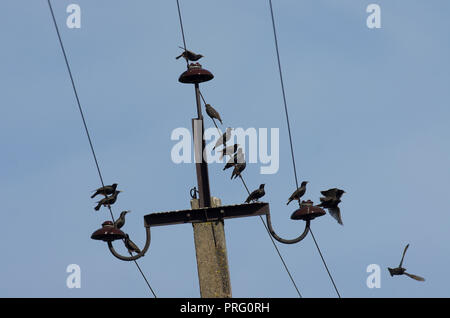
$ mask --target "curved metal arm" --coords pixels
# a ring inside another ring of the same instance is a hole
[[[125,261],[132,261],[136,260],[145,255],[150,245],[151,238],[150,231],[150,227],[146,225],[146,242],[142,252],[133,256],[123,256],[117,253],[114,248],[111,241],[108,242],[108,245],[109,249],[114,256],[119,259]]]
[[[304,231],[299,237],[290,240],[284,239],[278,236],[275,232],[272,227],[270,213],[266,213],[266,219],[269,231],[272,236],[278,241],[285,244],[293,244],[299,242],[305,238],[309,231],[310,225],[310,220],[307,220],[306,223]]]

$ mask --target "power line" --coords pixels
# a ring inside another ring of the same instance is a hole
[[[275,45],[276,49],[276,53],[278,64],[279,73],[281,86],[283,98],[285,112],[288,130],[290,145],[292,161],[295,179],[296,185],[298,189],[298,182],[297,173],[294,154],[290,124],[289,118],[286,98],[283,78],[282,73],[278,43],[274,15],[273,11],[272,0],[269,0],[270,9],[274,38]],[[321,257],[323,263],[325,267],[339,298],[341,298],[340,294],[337,288],[333,278],[329,270],[325,260],[316,241],[312,232],[311,231],[316,247]]]
[[[103,187],[104,187],[104,182],[96,155],[86,122],[77,91],[72,74],[71,70],[66,53],[59,30],[54,13],[50,0],[47,0],[57,34],[67,68],[70,78],[77,103],[81,116],[85,130],[90,146],[100,180]],[[144,274],[135,259],[134,263],[137,264],[136,265],[146,283],[153,294],[155,298],[157,297]],[[114,217],[110,205],[108,205],[109,212],[114,223]]]

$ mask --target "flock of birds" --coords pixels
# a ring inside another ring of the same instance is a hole
[[[222,146],[220,159],[226,156],[230,157],[223,169],[224,170],[234,167],[231,177],[231,179],[242,178],[241,174],[246,167],[245,156],[242,149],[239,144],[235,144],[227,146],[227,142],[231,139],[232,128],[227,128],[226,130],[217,141],[213,150]],[[337,188],[332,188],[321,192],[320,202],[317,206],[327,209],[330,215],[337,220],[338,224],[343,225],[341,213],[339,206],[341,202],[341,198],[345,191]],[[97,206],[94,208],[97,212],[101,206],[109,207],[116,202],[118,194],[123,191],[117,190],[117,183],[96,189],[91,197],[92,198],[98,195],[102,195],[106,196],[98,202]],[[407,273],[405,268],[402,267],[404,257],[409,245],[409,243],[404,249],[401,261],[399,266],[395,268],[388,268],[389,272],[391,276],[400,275],[405,275],[419,281],[424,281],[425,279],[419,276]],[[300,203],[301,199],[306,192],[306,186],[309,181],[303,181],[300,186],[292,193],[287,202],[287,206],[296,199]],[[261,184],[259,188],[250,193],[244,203],[256,202],[265,195],[265,184]],[[179,47],[184,50],[176,59],[183,57],[187,63],[190,61],[197,61],[204,56]],[[223,125],[222,119],[218,111],[209,104],[205,103],[205,111],[212,120],[217,120]],[[128,234],[125,235],[124,243],[130,254],[133,252],[140,253],[140,249],[130,239]],[[119,229],[123,227],[125,223],[125,215],[131,211],[123,211],[118,219],[114,222],[114,226]]]

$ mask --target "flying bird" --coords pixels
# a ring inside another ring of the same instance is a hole
[[[239,163],[244,163],[245,161],[245,156],[243,152],[242,148],[238,148],[238,150],[236,154],[231,158],[228,161],[223,169],[224,170],[228,169],[234,166]]]
[[[231,179],[236,178],[241,175],[242,171],[246,168],[246,163],[245,161],[242,163],[237,163],[234,167],[234,169],[232,173]]]
[[[124,235],[126,236],[124,241],[125,247],[129,250],[127,251],[131,254],[132,252],[141,253],[141,251],[137,245],[130,239],[128,234],[126,234]]]
[[[303,181],[298,189],[293,192],[289,199],[287,203],[288,206],[290,202],[294,200],[298,200],[299,201],[301,197],[305,194],[306,190],[306,184],[308,183],[307,181]]]
[[[398,275],[405,275],[409,277],[418,281],[425,281],[425,279],[419,276],[407,273],[405,268],[402,267],[402,265],[404,258],[406,252],[409,246],[409,244],[407,244],[403,252],[402,258],[400,264],[397,268],[388,268],[389,271],[391,276]]]
[[[98,211],[102,205],[105,206],[109,206],[115,203],[118,195],[118,194],[123,191],[116,190],[111,196],[108,196],[99,201],[98,200],[98,204],[95,208],[96,211]]]
[[[182,57],[186,59],[186,61],[198,61],[201,57],[202,59],[203,55],[194,53],[194,52],[187,50],[186,51],[183,47],[179,47],[184,50],[183,53],[176,57],[176,59],[178,59]]]
[[[253,191],[247,198],[245,202],[245,203],[249,203],[253,201],[257,201],[266,194],[264,188],[265,184],[261,184],[259,188]]]
[[[335,218],[340,225],[343,225],[340,209],[338,205],[341,201],[340,199],[345,192],[345,191],[337,188],[333,188],[325,191],[321,191],[321,194],[325,196],[320,198],[321,203],[317,206],[322,207],[328,209],[329,212],[332,217]]]
[[[222,145],[226,146],[226,142],[231,138],[231,134],[232,128],[228,127],[226,130],[226,132],[220,137],[219,138],[216,143],[214,147],[213,146],[213,150],[221,145]]]
[[[206,112],[211,119],[215,119],[219,120],[220,123],[223,124],[222,120],[219,113],[218,113],[216,109],[215,109],[209,104],[205,104]]]
[[[237,152],[240,146],[239,144],[234,144],[234,145],[226,147],[219,151],[221,154],[220,159],[224,159],[222,158],[226,155],[231,156]]]
[[[99,194],[105,195],[105,196],[113,194],[115,192],[118,185],[119,184],[115,183],[114,184],[101,187],[96,190],[93,190],[96,192],[90,197],[93,198]]]
[[[120,217],[114,222],[114,227],[116,227],[118,229],[122,228],[124,226],[125,222],[125,217],[127,213],[132,212],[130,211],[123,211],[120,213]]]

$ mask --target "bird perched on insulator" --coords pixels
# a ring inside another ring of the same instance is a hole
[[[231,138],[231,134],[232,128],[228,127],[226,130],[226,132],[220,137],[219,138],[216,143],[214,147],[213,146],[213,150],[217,147],[221,146],[222,145],[226,146],[226,142]]]
[[[114,222],[114,227],[116,227],[118,229],[122,228],[124,226],[125,222],[125,217],[127,213],[132,212],[128,210],[127,211],[123,211],[120,213],[120,217]]]
[[[242,148],[238,148],[238,150],[236,154],[231,158],[228,161],[223,169],[224,170],[228,169],[235,166],[236,164],[245,162],[245,156],[243,152]]]
[[[125,234],[125,238],[124,241],[125,247],[129,250],[127,251],[131,254],[132,252],[141,253],[141,251],[137,245],[130,239],[128,234]]]
[[[117,199],[118,194],[123,191],[117,190],[110,196],[108,196],[99,201],[98,202],[97,206],[95,208],[96,211],[98,211],[102,205],[105,206],[109,206],[115,203]]]
[[[105,195],[105,196],[113,194],[115,192],[118,185],[119,184],[115,183],[114,184],[101,187],[93,191],[96,192],[90,197],[93,198],[99,194]]]
[[[231,157],[231,156],[237,152],[240,146],[239,144],[234,144],[234,145],[226,147],[219,151],[221,153],[220,158],[220,160],[224,158],[223,157],[227,155]]]
[[[407,273],[405,268],[402,267],[403,262],[405,254],[409,246],[409,244],[407,244],[403,252],[402,258],[399,266],[395,268],[388,268],[389,272],[392,277],[396,275],[405,275],[409,277],[418,281],[424,281],[426,280],[422,277],[415,275]]]
[[[304,181],[300,184],[302,185],[296,190],[295,190],[289,198],[289,199],[287,203],[288,206],[290,202],[294,200],[296,200],[300,201],[300,198],[305,194],[306,190],[306,185],[308,182],[309,181]]]
[[[332,217],[335,218],[340,225],[343,225],[341,213],[339,206],[338,206],[341,201],[340,199],[345,192],[345,191],[337,188],[333,188],[325,191],[321,191],[321,194],[325,196],[320,198],[321,203],[317,206],[322,207],[328,209],[329,212]]]
[[[249,203],[253,201],[257,201],[266,194],[264,188],[265,184],[261,184],[259,188],[253,191],[247,198],[245,202],[245,203]]]
[[[201,57],[202,59],[203,55],[194,53],[195,52],[190,51],[186,49],[186,51],[183,47],[179,47],[184,50],[183,53],[176,57],[176,59],[178,59],[182,57],[186,59],[186,61],[198,61]]]
[[[234,167],[234,169],[232,173],[231,179],[236,178],[241,175],[242,171],[246,168],[246,163],[245,161],[242,163],[237,163]]]
[[[210,104],[205,104],[206,112],[211,119],[215,119],[219,120],[220,123],[223,124],[220,115],[217,110],[213,108]]]

